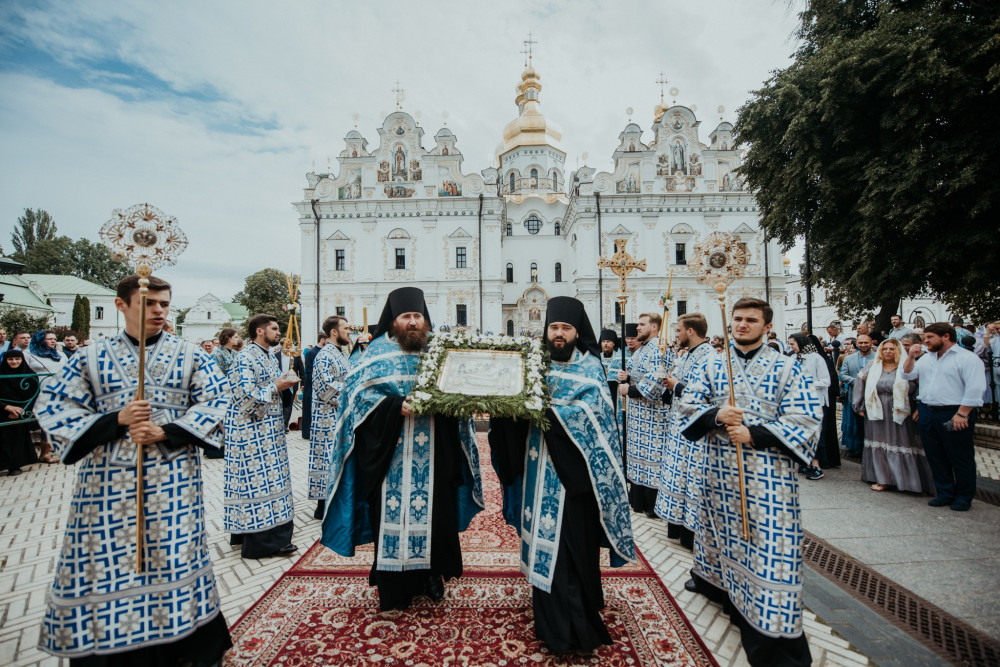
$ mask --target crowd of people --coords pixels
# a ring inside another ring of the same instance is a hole
[[[142,331],[136,276],[120,283],[115,304],[126,320],[123,333],[82,345],[71,335],[17,332],[0,360],[0,405],[18,444],[4,447],[0,463],[14,473],[33,456],[31,413],[58,461],[81,464],[40,640],[41,649],[82,664],[94,657],[112,663],[214,664],[231,645],[209,554],[201,471],[202,458],[224,458],[223,527],[244,559],[262,559],[294,555],[294,505],[286,435],[297,390],[302,386],[302,434],[309,442],[308,488],[325,546],[349,558],[360,544],[375,544],[370,578],[382,610],[406,610],[417,596],[443,600],[448,580],[463,574],[459,534],[485,506],[473,422],[438,414],[414,414],[412,391],[432,326],[422,291],[412,286],[391,291],[373,333],[353,344],[346,317],[328,317],[316,345],[300,356],[284,354],[278,318],[264,313],[249,318],[244,334],[230,327],[197,346],[168,332],[170,284],[151,278]],[[961,332],[942,322],[911,332],[895,317],[889,335],[875,338],[864,324],[849,338],[833,323],[822,338],[802,332],[782,345],[772,331],[772,307],[760,299],[742,298],[733,305],[725,337],[709,337],[707,319],[698,312],[681,315],[669,337],[657,312],[625,326],[624,342],[609,328],[596,337],[581,301],[559,296],[548,301],[542,337],[549,356],[547,425],[495,416],[489,422],[490,461],[503,487],[503,515],[521,540],[521,569],[531,584],[536,635],[552,652],[588,651],[613,641],[602,619],[600,550],[608,547],[613,567],[636,559],[631,511],[667,521],[669,536],[694,552],[694,566],[686,588],[723,604],[740,631],[746,656],[753,665],[809,665],[810,651],[802,631],[802,529],[797,480],[821,480],[825,469],[841,465],[841,443],[872,489],[932,494],[931,506],[968,511],[975,489],[973,433],[979,405],[991,398],[979,352],[1000,356],[997,322],[967,349]],[[138,392],[139,348],[146,349],[143,392]],[[137,504],[136,484],[141,473],[145,503]],[[142,548],[136,538],[136,516],[142,516]]]

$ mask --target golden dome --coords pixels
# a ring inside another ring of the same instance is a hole
[[[530,63],[521,76],[521,83],[517,88],[515,102],[519,110],[519,116],[505,126],[503,133],[503,154],[518,146],[550,145],[558,148],[562,135],[544,116],[539,109],[539,95],[542,88],[539,75]]]
[[[787,267],[791,266],[791,261],[787,255],[783,255],[783,266]]]

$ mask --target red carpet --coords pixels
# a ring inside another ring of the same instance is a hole
[[[421,596],[407,612],[379,612],[376,590],[368,585],[367,576],[371,566],[371,546],[360,549],[354,559],[342,558],[317,543],[231,628],[235,647],[225,656],[227,665],[499,665],[717,665],[644,558],[624,568],[605,568],[603,582],[607,605],[602,614],[615,643],[588,654],[560,656],[548,652],[534,637],[530,587],[518,568],[518,544],[514,529],[504,523],[500,512],[500,486],[490,467],[485,438],[480,440],[487,511],[481,513],[461,538],[465,571],[463,578],[447,582],[445,600],[436,604]]]

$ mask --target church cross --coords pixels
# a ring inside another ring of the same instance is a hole
[[[627,253],[627,239],[615,239],[615,253],[609,260],[599,256],[598,265],[599,268],[608,268],[618,276],[619,286],[619,290],[622,295],[627,295],[627,276],[636,269],[646,272],[646,260],[635,260]]]
[[[660,89],[661,99],[661,103],[665,102],[664,101],[664,87],[668,82],[664,74],[661,70],[659,79],[655,82],[659,85]]]
[[[398,80],[395,83],[395,87],[391,90],[395,95],[396,104],[397,110],[401,110],[402,106],[402,102],[404,97],[405,91],[401,86]]]
[[[523,41],[523,45],[524,44],[527,51],[528,59],[528,66],[532,63],[533,50],[533,46],[538,44],[538,41],[532,39],[532,35],[529,31],[529,35],[528,39]]]

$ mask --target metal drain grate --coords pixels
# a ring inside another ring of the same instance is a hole
[[[1000,643],[922,598],[908,591],[842,552],[838,551],[806,531],[803,549],[805,561],[854,594],[876,611],[932,650],[958,664],[977,665],[1000,665]]]

